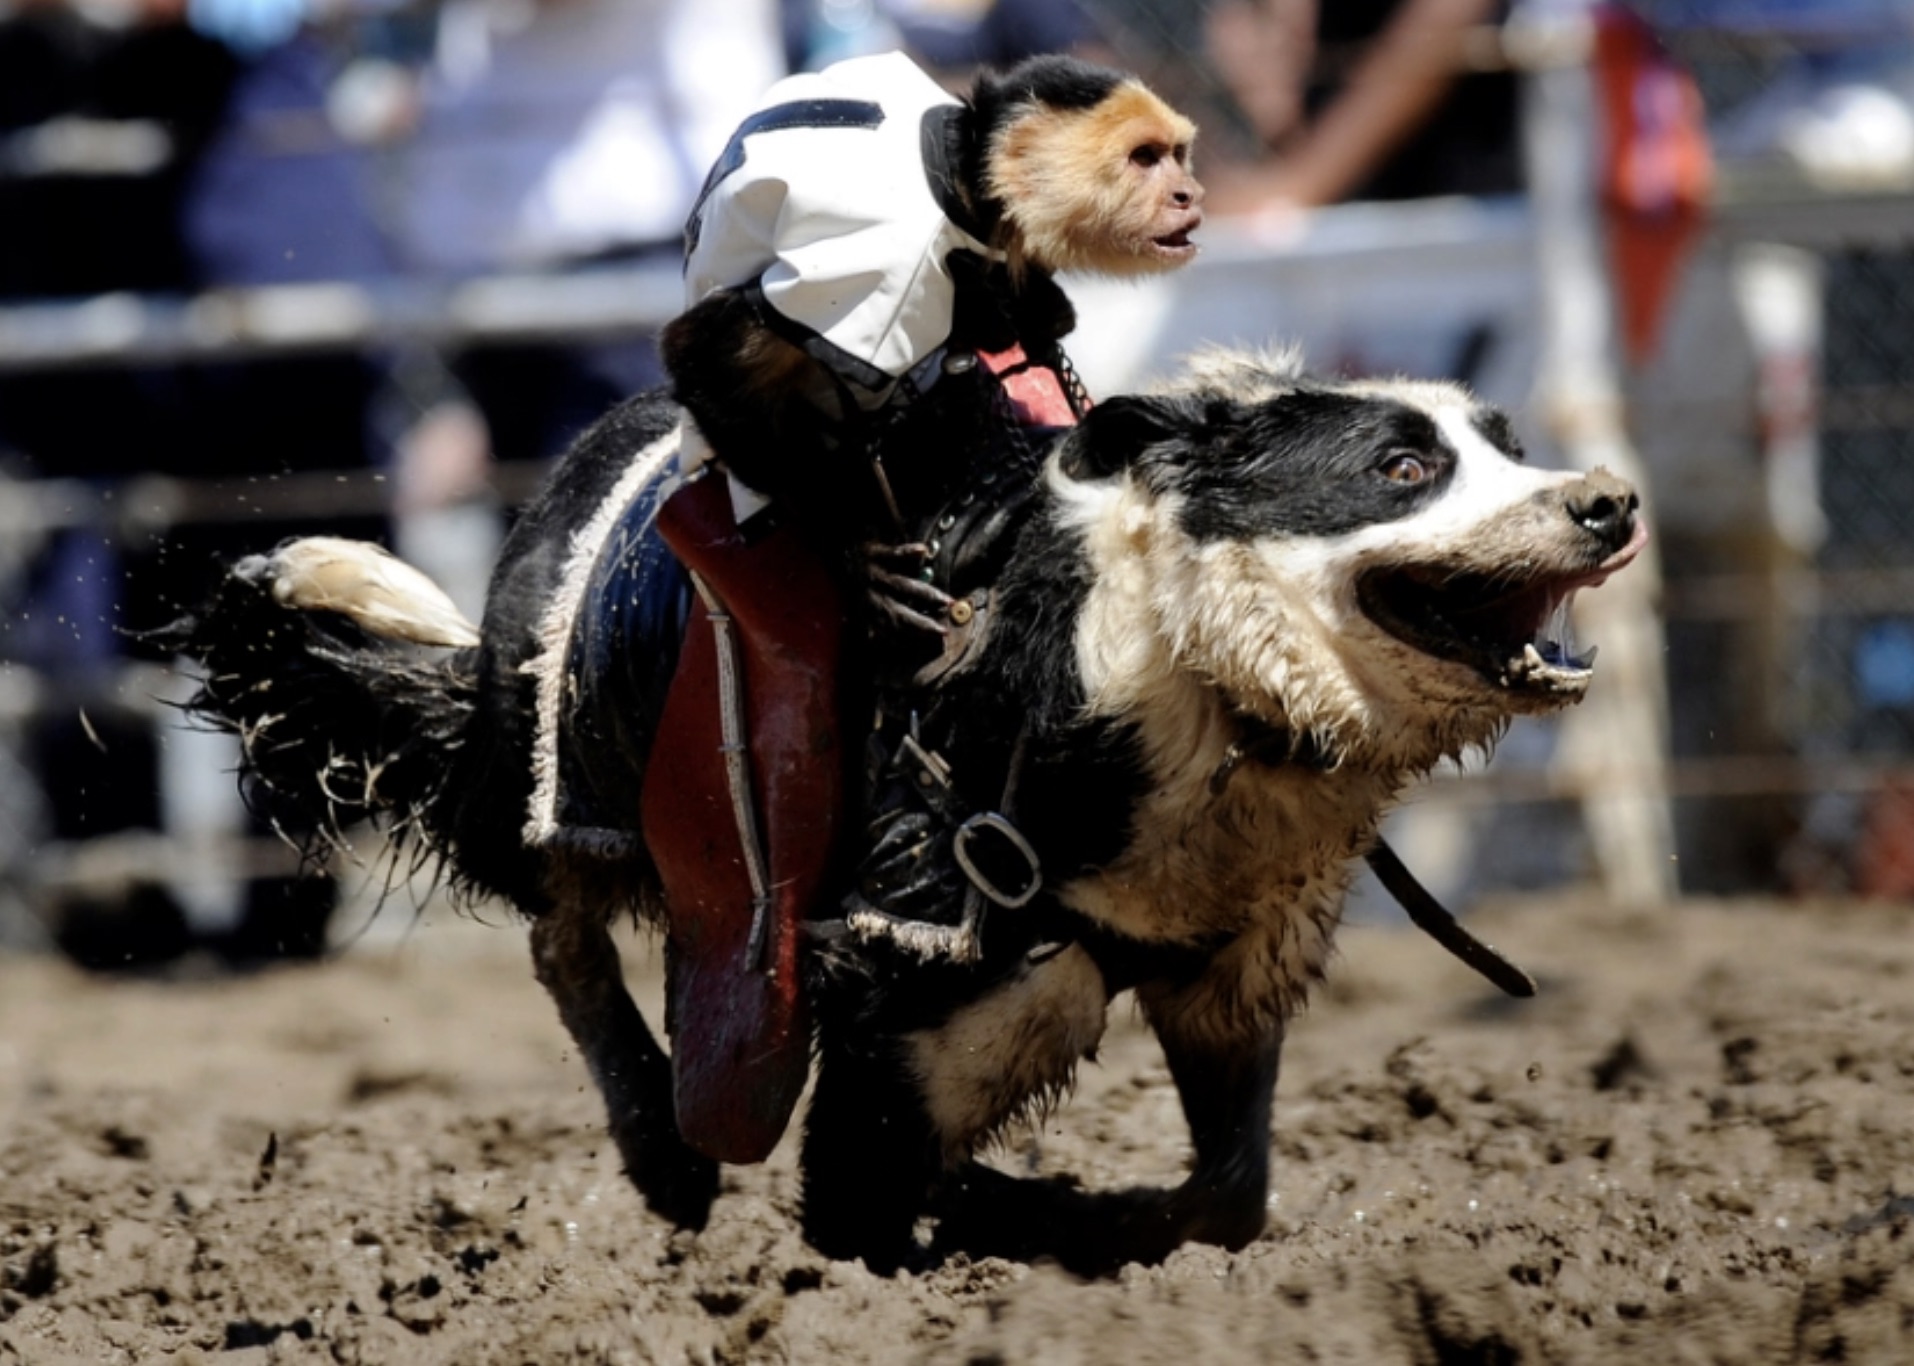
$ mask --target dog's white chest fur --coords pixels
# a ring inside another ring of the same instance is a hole
[[[1072,908],[1125,935],[1148,942],[1190,942],[1242,934],[1300,915],[1313,916],[1318,906],[1341,898],[1352,861],[1366,851],[1381,804],[1367,779],[1243,765],[1215,792],[1212,780],[1225,761],[1222,750],[1196,757],[1147,794],[1136,813],[1127,850],[1106,868],[1068,884],[1062,897]]]
[[[1061,888],[1062,901],[1101,925],[1146,942],[1230,941],[1173,1003],[1186,1029],[1202,1033],[1274,1028],[1302,1007],[1309,985],[1323,974],[1353,865],[1372,837],[1378,803],[1364,778],[1253,767],[1237,772],[1219,794],[1207,792],[1209,770],[1192,761],[1180,777],[1151,793],[1139,811],[1131,847],[1110,866]],[[912,1035],[913,1063],[928,1106],[954,1156],[1016,1115],[1061,1093],[1103,1034],[1109,990],[1088,953],[1076,946],[1026,970],[935,1028]],[[1200,799],[1184,789],[1199,782],[1206,788]]]
[[[1197,1028],[1275,1027],[1302,1008],[1310,985],[1322,976],[1356,860],[1368,849],[1393,785],[1355,771],[1322,773],[1298,766],[1242,765],[1216,791],[1214,781],[1225,750],[1205,746],[1165,772],[1137,812],[1128,849],[1107,867],[1062,888],[1064,902],[1101,925],[1143,942],[1227,943],[1182,1002]]]

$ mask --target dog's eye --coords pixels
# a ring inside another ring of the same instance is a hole
[[[1409,452],[1398,451],[1391,454],[1380,467],[1380,473],[1391,482],[1407,485],[1420,484],[1430,477],[1432,471],[1428,463],[1421,457]]]

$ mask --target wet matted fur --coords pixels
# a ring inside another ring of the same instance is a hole
[[[1024,505],[982,656],[944,683],[920,738],[943,754],[967,810],[997,806],[1016,750],[1015,821],[1041,857],[1045,888],[1027,907],[989,910],[977,963],[938,961],[841,930],[809,955],[819,1057],[802,1153],[804,1231],[820,1250],[887,1268],[947,1250],[1059,1259],[1085,1272],[1161,1257],[1188,1239],[1240,1247],[1264,1227],[1271,1111],[1284,1028],[1326,966],[1348,883],[1392,800],[1440,760],[1490,748],[1514,716],[1552,711],[1581,697],[1591,673],[1560,641],[1569,599],[1632,559],[1646,536],[1627,484],[1526,466],[1504,415],[1445,383],[1312,381],[1285,356],[1215,353],[1157,394],[1110,400],[1054,446],[1039,496]],[[276,611],[269,574],[235,575],[215,612],[181,630],[210,671],[201,712],[242,731],[258,774],[309,805],[330,801],[341,764],[356,764],[353,809],[387,807],[448,861],[461,885],[507,897],[531,917],[535,967],[595,1075],[631,1178],[655,1209],[697,1227],[717,1190],[717,1168],[675,1133],[668,1059],[625,992],[607,924],[656,895],[642,844],[528,842],[540,743],[539,673],[551,695],[552,622],[591,547],[580,542],[639,458],[654,460],[677,415],[649,396],[625,404],[582,440],[514,530],[495,576],[480,647],[424,663],[332,615]],[[1163,1048],[1192,1132],[1193,1171],[1179,1187],[1099,1193],[997,1173],[976,1159],[1005,1126],[1061,1099],[1100,1039],[1111,997],[1132,989]],[[316,673],[351,703],[349,728],[310,708],[287,735],[284,677]],[[380,767],[393,736],[421,735],[444,763]],[[262,652],[235,638],[264,629],[276,645]],[[300,777],[300,748],[333,778]]]

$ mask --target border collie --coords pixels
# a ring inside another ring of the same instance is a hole
[[[992,590],[990,629],[975,660],[943,681],[911,737],[971,811],[1001,810],[1036,853],[1043,889],[1025,906],[988,908],[974,956],[928,955],[824,906],[807,969],[818,1065],[802,1146],[803,1228],[818,1249],[886,1269],[947,1250],[1055,1259],[1087,1273],[1160,1258],[1188,1239],[1241,1248],[1265,1225],[1272,1101],[1285,1027],[1326,967],[1347,887],[1391,802],[1439,761],[1489,750],[1514,716],[1552,712],[1582,697],[1592,670],[1566,640],[1571,599],[1631,561],[1647,539],[1634,491],[1618,478],[1529,467],[1505,415],[1448,383],[1311,380],[1289,356],[1213,352],[1157,393],[1109,400],[1056,442]],[[515,528],[495,576],[479,644],[447,628],[431,589],[371,548],[341,570],[341,542],[299,542],[242,562],[176,641],[205,664],[197,713],[242,734],[252,781],[327,823],[380,814],[471,893],[504,896],[530,917],[535,968],[592,1070],[631,1178],[652,1207],[685,1226],[702,1226],[717,1189],[717,1164],[686,1146],[674,1126],[669,1060],[628,996],[608,928],[618,913],[656,914],[655,879],[632,829],[644,753],[672,662],[674,569],[645,535],[650,512],[670,477],[679,414],[657,395],[619,407],[581,440]],[[1191,1130],[1194,1168],[1180,1186],[1099,1193],[1001,1174],[975,1160],[1008,1125],[1060,1101],[1101,1038],[1112,996],[1130,989],[1162,1046]],[[567,624],[602,608],[609,566],[619,569],[625,633],[642,644],[617,659],[627,702],[619,733],[594,732],[590,770],[567,774],[564,712],[594,681]],[[641,601],[651,587],[667,603],[650,626]]]

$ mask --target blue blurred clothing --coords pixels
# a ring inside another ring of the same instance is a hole
[[[262,53],[292,38],[306,20],[309,0],[188,0],[187,21],[196,31],[221,41],[236,52],[250,56]]]
[[[997,0],[970,22],[954,23],[940,16],[935,7],[896,5],[892,16],[910,50],[932,66],[955,71],[981,65],[1006,66],[1030,56],[1070,51],[1097,38],[1097,30],[1080,0]]]
[[[242,73],[234,90],[223,127],[205,153],[188,193],[183,213],[183,231],[202,283],[210,285],[263,285],[322,280],[361,280],[390,274],[394,261],[374,211],[376,166],[371,151],[341,139],[326,114],[326,92],[336,72],[336,60],[315,36],[304,31],[259,55]]]
[[[1646,0],[1639,7],[1646,18],[1663,28],[1702,27],[1802,37],[1866,39],[1908,35],[1914,31],[1914,0]]]

